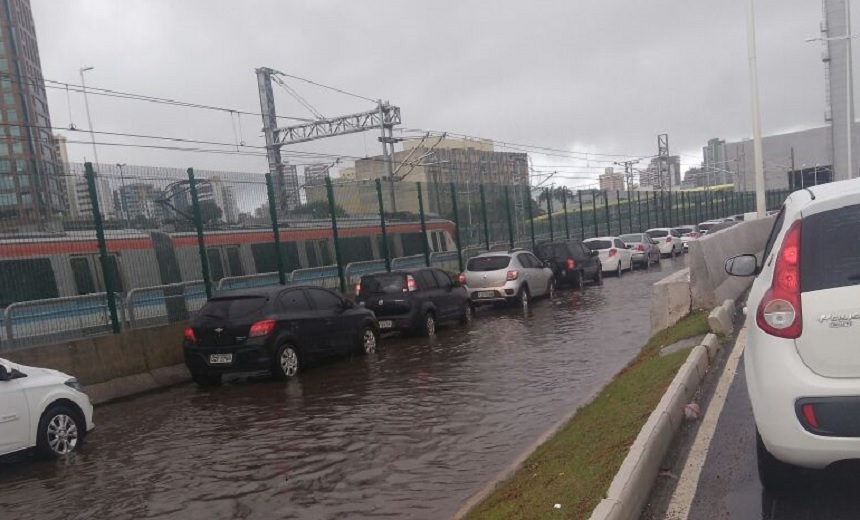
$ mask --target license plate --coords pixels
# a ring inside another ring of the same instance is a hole
[[[233,355],[231,354],[210,354],[210,364],[227,364],[232,363]]]
[[[495,292],[493,291],[481,291],[477,293],[477,297],[480,298],[491,298],[495,297]]]
[[[393,321],[389,320],[383,320],[385,321],[380,321],[378,322],[380,330],[381,329],[391,329],[393,326]]]

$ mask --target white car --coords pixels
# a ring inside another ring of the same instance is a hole
[[[682,247],[685,252],[688,251],[690,242],[697,240],[698,234],[696,231],[696,226],[692,225],[684,225],[673,228],[679,235],[682,243]]]
[[[633,251],[618,237],[609,236],[607,237],[599,237],[588,239],[583,241],[584,245],[594,251],[598,251],[602,267],[603,272],[614,272],[618,277],[622,276],[624,270],[633,270]]]
[[[81,384],[74,378],[54,370],[18,365],[0,358],[0,456],[33,448],[43,455],[57,457],[64,456],[74,451],[87,433],[93,429],[93,407],[87,395],[83,393]]]
[[[672,228],[656,228],[645,231],[657,243],[662,255],[675,257],[679,254],[683,253],[684,249],[680,234]]]
[[[747,336],[744,357],[748,389],[757,429],[757,448],[759,475],[764,486],[775,491],[789,491],[802,474],[797,467],[824,468],[837,461],[860,458],[860,305],[860,180],[847,180],[796,191],[788,197],[774,224],[760,262],[751,254],[734,257],[726,261],[726,271],[736,276],[756,276],[747,301]]]

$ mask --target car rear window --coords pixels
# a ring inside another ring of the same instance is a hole
[[[693,232],[693,228],[685,227],[678,227],[680,228],[675,228],[675,231],[682,234],[688,234]]]
[[[591,240],[583,243],[591,249],[594,250],[611,249],[612,245],[611,241],[607,240]]]
[[[618,238],[626,243],[638,243],[643,242],[641,234],[629,234],[627,235],[622,235]]]
[[[264,313],[268,299],[264,297],[235,297],[231,298],[217,298],[209,300],[199,312],[200,318],[212,318],[224,321],[237,322],[241,321],[254,320],[261,317]]]
[[[503,269],[509,266],[510,260],[510,256],[484,256],[470,259],[467,264],[467,270],[479,272],[486,271],[493,271]]]
[[[717,223],[702,223],[704,224],[699,224],[698,227],[700,231],[707,231]]]
[[[800,261],[801,275],[801,292],[809,292],[854,285],[860,285],[860,205],[852,205],[812,215],[803,219],[801,230],[801,257]]]
[[[364,277],[361,279],[360,294],[389,294],[402,293],[405,286],[405,277],[403,274],[396,273],[392,274],[383,274]]]
[[[646,232],[648,235],[653,238],[660,238],[665,237],[669,235],[669,231],[665,230],[654,230]]]

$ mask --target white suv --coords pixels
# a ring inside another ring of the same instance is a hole
[[[66,455],[74,451],[86,434],[94,428],[93,417],[93,408],[89,399],[76,379],[55,370],[30,367],[14,364],[0,357],[0,456],[32,448],[43,455],[57,457]]]
[[[757,450],[760,479],[765,487],[774,490],[787,490],[798,480],[798,467],[821,468],[845,459],[860,459],[860,280],[860,180],[848,180],[800,190],[789,196],[777,217],[760,264],[754,255],[742,255],[727,260],[726,270],[737,277],[758,275],[748,297],[747,340],[745,354],[746,378],[758,433]]]

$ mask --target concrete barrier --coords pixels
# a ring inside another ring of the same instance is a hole
[[[733,331],[733,319],[735,312],[735,300],[727,299],[719,306],[713,309],[708,317],[709,325],[712,331],[719,336],[729,336]]]
[[[651,334],[658,332],[676,323],[691,311],[691,297],[690,280],[691,274],[689,269],[683,269],[661,280],[653,285],[650,306]]]
[[[131,329],[115,335],[107,335],[12,351],[3,355],[10,361],[24,365],[55,369],[78,378],[95,404],[186,381],[191,378],[185,369],[181,344],[184,324],[178,323],[169,325],[142,329]]]
[[[752,285],[753,278],[730,277],[725,271],[725,261],[735,255],[745,253],[759,253],[763,251],[769,234],[774,222],[773,216],[760,219],[746,221],[689,243],[690,286],[693,309],[707,309],[715,307],[728,299],[735,300]]]

